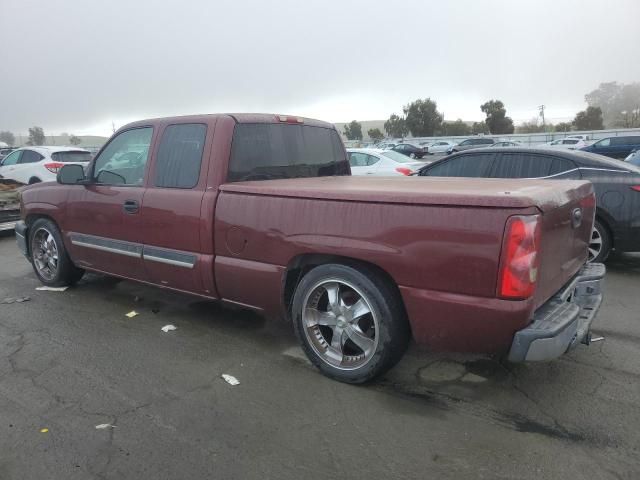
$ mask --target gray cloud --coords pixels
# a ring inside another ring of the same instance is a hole
[[[640,65],[632,53],[640,42],[640,3],[636,0],[589,1],[549,0],[523,1],[398,1],[392,2],[309,0],[184,1],[114,0],[109,2],[1,0],[0,15],[4,20],[0,32],[0,128],[22,132],[35,123],[52,132],[67,130],[82,133],[108,133],[111,124],[150,116],[227,111],[271,111],[315,116],[330,121],[385,118],[411,99],[431,96],[448,118],[480,119],[479,104],[490,97],[503,99],[511,116],[522,121],[536,115],[536,106],[545,102],[549,118],[569,116],[584,107],[583,96],[601,82],[613,80],[627,82],[640,80]]]

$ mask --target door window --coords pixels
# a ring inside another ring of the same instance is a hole
[[[14,165],[18,163],[23,152],[24,151],[21,150],[13,152],[5,158],[2,162],[2,166],[7,166]]]
[[[367,166],[367,159],[368,155],[365,154],[360,152],[350,152],[349,155],[349,161],[351,166],[354,167],[362,167]]]
[[[38,162],[44,158],[45,157],[35,151],[29,150],[24,150],[22,155],[19,161],[20,164],[34,163]]]
[[[554,158],[542,155],[534,155],[526,153],[515,153],[513,154],[502,154],[496,161],[493,166],[490,177],[495,178],[536,178],[548,176],[553,162]]]
[[[367,155],[367,166],[371,166],[378,162],[380,159],[377,157],[371,155]]]
[[[493,158],[492,154],[466,154],[458,156],[442,162],[424,171],[424,174],[429,176],[450,177],[486,177]]]
[[[574,171],[577,169],[577,165],[570,160],[563,158],[558,157],[554,157],[552,161],[550,169],[547,175],[557,175],[565,172]],[[576,178],[580,178],[580,174],[576,170],[575,174]]]
[[[94,178],[99,184],[118,185],[129,185],[133,186],[142,185],[149,152],[153,129],[149,126],[125,131],[116,136],[98,156],[94,166]]]
[[[610,145],[611,140],[610,138],[606,138],[596,143],[597,147],[609,147]]]
[[[171,188],[193,188],[198,184],[207,128],[205,124],[181,124],[168,126],[164,131],[158,150],[156,159],[155,186]]]

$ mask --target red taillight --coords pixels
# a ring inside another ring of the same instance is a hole
[[[630,187],[632,190],[640,192],[640,185],[635,185]]]
[[[413,172],[414,171],[410,169],[405,167],[397,167],[395,170],[400,173],[407,176],[411,175]]]
[[[51,162],[53,163],[48,163],[44,164],[45,168],[51,172],[57,174],[59,171],[64,165],[64,163],[56,162]]]
[[[507,224],[506,233],[503,246],[498,281],[498,296],[507,299],[525,299],[531,297],[535,290],[538,266],[538,252],[540,233],[540,215],[535,215],[509,217]]]
[[[278,115],[277,118],[280,122],[294,124],[302,124],[304,123],[304,119],[300,117],[289,116],[283,115]]]

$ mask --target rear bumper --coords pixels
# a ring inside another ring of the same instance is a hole
[[[24,255],[29,259],[28,243],[27,239],[28,237],[28,228],[27,224],[23,221],[19,221],[15,223],[15,231],[16,241],[19,248]]]
[[[602,300],[601,290],[606,269],[603,264],[587,264],[580,271],[565,287],[535,312],[532,323],[515,334],[508,358],[510,362],[541,361],[554,359],[562,355],[581,342],[588,342],[590,326],[598,311]]]

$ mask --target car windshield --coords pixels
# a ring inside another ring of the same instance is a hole
[[[60,152],[54,152],[51,156],[54,161],[63,163],[80,162],[89,162],[91,159],[91,155],[89,152],[79,151],[62,151]]]
[[[399,153],[393,150],[386,150],[383,152],[381,152],[381,156],[382,155],[400,163],[408,163],[416,161],[405,155]]]

